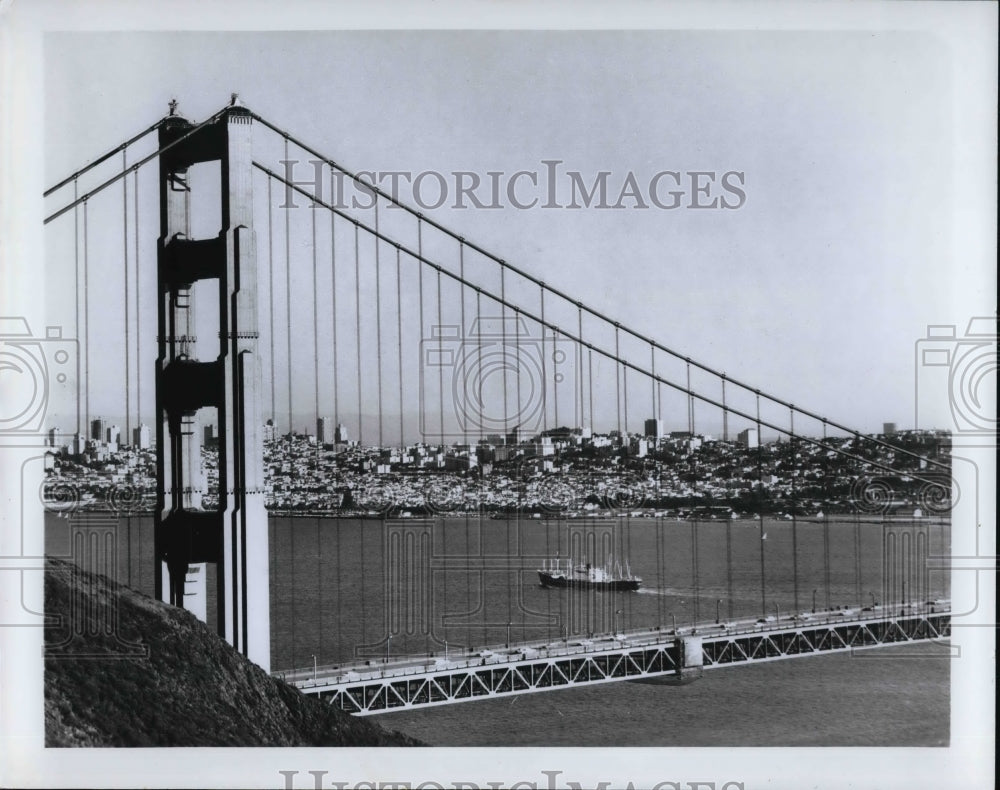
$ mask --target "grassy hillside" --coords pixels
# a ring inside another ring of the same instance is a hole
[[[383,729],[371,720],[354,718],[275,679],[244,658],[188,612],[168,606],[60,560],[49,560],[45,582],[46,614],[60,619],[46,630],[45,692],[46,746],[327,746],[420,745],[413,738]],[[141,643],[148,648],[146,657],[119,657],[128,650],[122,643]],[[102,624],[117,621],[116,628],[104,628]]]

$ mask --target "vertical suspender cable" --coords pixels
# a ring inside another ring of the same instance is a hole
[[[438,360],[443,359],[442,342],[442,305],[441,282],[441,272],[438,268],[436,282],[436,314],[437,318],[435,329],[438,339]],[[438,405],[440,432],[440,444],[439,451],[443,454],[445,445],[445,437],[443,416],[444,412],[443,402],[444,398],[443,381],[443,371],[442,366],[438,364]],[[442,584],[443,590],[442,597],[443,601],[448,601],[448,580],[447,565],[445,565],[442,575]],[[440,519],[442,535],[442,544],[446,546],[447,538],[447,528],[446,517]],[[442,626],[444,641],[448,640],[447,620],[442,616]],[[446,547],[443,553],[447,554]]]
[[[693,622],[696,623],[700,621],[700,597],[699,574],[698,539],[697,537],[699,520],[696,518],[691,520],[692,563],[693,585]]]
[[[466,312],[465,272],[464,263],[465,243],[460,236],[458,243],[460,281],[458,285],[460,304],[460,326],[459,335],[463,340],[467,340]],[[457,415],[461,422],[462,442],[465,452],[471,452],[468,430],[468,403],[463,403]],[[461,506],[466,546],[468,546],[470,536],[469,531],[469,515],[464,500]],[[462,372],[466,379],[462,383],[462,388],[458,397],[467,398],[469,390],[468,370]],[[481,609],[485,634],[487,615],[485,601]],[[443,541],[444,551],[447,555],[447,530],[445,524]],[[463,499],[465,491],[464,479],[461,484]],[[476,370],[477,374],[481,372],[481,368]],[[453,393],[454,387],[457,382],[453,382]]]
[[[792,560],[794,612],[799,613],[798,557],[797,546],[797,504],[795,476],[796,456],[796,437],[794,425],[795,410],[790,409],[790,443],[791,465],[789,476],[791,480],[792,534]]]
[[[500,368],[502,377],[501,381],[503,389],[503,426],[504,442],[506,446],[506,436],[509,430],[508,419],[507,365],[506,303],[505,286],[505,277],[504,268],[500,267],[500,297],[501,327],[501,363]],[[515,343],[519,338],[515,333]]]
[[[360,284],[359,239],[359,225],[355,219],[354,224],[354,252],[355,274],[355,302],[356,324],[357,384],[358,408],[358,447],[363,449],[362,406],[362,368],[361,345],[361,317]]]
[[[691,387],[691,365],[689,359],[686,362],[687,385],[686,389],[687,397],[688,432],[693,438],[694,432],[694,400]]]
[[[376,196],[374,207],[375,228],[374,241],[374,252],[376,295],[376,342],[377,376],[378,435],[378,447],[380,454],[384,446],[382,366],[381,301],[380,252],[378,200]]]
[[[464,340],[467,333],[465,304],[466,298],[464,280],[465,280],[464,263],[464,241],[459,238],[459,259],[460,281],[458,284],[461,314],[459,336]],[[467,421],[462,415],[458,415],[462,423],[461,428],[464,446],[469,444],[467,428]],[[468,381],[464,382],[463,390],[467,392]]]
[[[655,346],[650,343],[651,363],[651,375],[650,379],[651,387],[651,415],[653,419],[658,420],[659,414],[657,403],[657,394],[658,384],[656,378],[655,355]],[[654,436],[655,440],[659,436]]]
[[[340,416],[339,411],[339,375],[337,325],[338,317],[337,303],[336,252],[336,212],[330,212],[331,262],[331,324],[333,355],[333,394],[334,436],[335,448],[339,441]],[[343,656],[342,621],[344,610],[342,592],[342,566],[341,533],[340,524],[334,527],[335,552],[337,596],[336,601],[336,661],[341,661]],[[334,501],[339,509],[341,503],[340,480],[340,465],[338,454],[335,449],[334,460],[335,489]],[[334,189],[334,172],[331,165],[331,194]]]
[[[593,393],[592,348],[588,348],[588,391],[590,426],[592,434],[593,435],[595,428],[594,414]]]
[[[285,214],[285,237],[286,315],[287,319],[286,336],[288,408],[288,428],[289,434],[293,434],[293,384],[292,361],[292,322],[291,299],[291,271],[290,248],[290,206],[284,206]],[[288,148],[288,137],[284,141],[285,160],[289,161]]]
[[[400,248],[397,244],[396,251],[396,286],[397,308],[397,362],[399,377],[399,405],[400,449],[401,455],[405,449],[403,394],[403,350],[402,317],[403,307],[401,299],[401,275]]]
[[[436,277],[437,297],[436,303],[437,313],[437,321],[435,329],[438,339],[438,359],[443,359],[442,330],[442,306],[441,283],[441,272],[438,268]],[[444,412],[443,402],[444,398],[443,377],[443,368],[439,363],[438,368],[438,396],[440,436],[440,449],[443,454],[446,443],[445,440],[445,432],[443,416]]]
[[[417,245],[418,301],[419,330],[421,339],[425,336],[426,329],[424,321],[423,272],[424,268],[422,250],[422,219],[418,218],[417,227]],[[419,363],[421,367],[419,376],[420,388],[418,399],[420,412],[418,416],[418,439],[423,440],[429,433],[427,429],[431,423],[424,411],[426,407],[425,378],[423,372],[426,368],[426,350],[421,343],[420,351],[422,355]],[[419,432],[420,427],[426,428],[423,432]]]
[[[268,291],[269,303],[269,328],[270,356],[269,363],[271,371],[270,382],[271,406],[270,410],[272,422],[276,416],[276,402],[275,383],[277,379],[275,362],[276,358],[275,345],[274,298],[274,255],[273,232],[273,212],[272,179],[268,178],[267,182],[268,200],[268,265],[269,287]]]
[[[734,586],[733,573],[732,542],[732,519],[728,518],[726,525],[726,558],[727,566],[727,604],[728,620],[733,622],[734,616],[733,584]]]
[[[142,400],[141,396],[142,366],[141,343],[142,335],[140,305],[140,291],[139,228],[139,172],[137,168],[133,173],[133,207],[134,237],[135,295],[136,353],[136,409],[137,423],[141,426]]]
[[[583,360],[583,337],[582,320],[583,314],[582,307],[578,301],[577,305],[578,319],[577,321],[578,327],[576,347],[576,362],[578,373],[578,379],[579,387],[578,396],[575,400],[578,406],[579,410],[577,414],[576,427],[584,428],[584,383]]]
[[[80,279],[80,253],[79,206],[74,205],[74,285],[76,297],[74,307],[75,338],[81,338],[81,319],[80,299],[81,291],[79,283]],[[76,405],[77,423],[74,429],[74,434],[87,433],[90,429],[88,421],[82,429],[79,423],[79,401]],[[74,204],[78,197],[78,181],[74,178]],[[77,437],[74,436],[74,443]]]
[[[481,304],[481,290],[476,287],[476,334],[477,352],[476,379],[473,383],[476,389],[474,394],[478,408],[477,411],[480,441],[483,437],[483,427],[484,423],[482,386],[483,382]],[[480,465],[479,470],[479,490],[476,502],[477,516],[481,535],[483,526],[482,521],[484,513],[483,506],[483,495],[486,482]],[[465,549],[467,556],[471,556],[472,549],[470,539],[468,516],[466,516],[465,531]],[[511,589],[511,575],[508,568],[507,578],[508,582],[508,614],[507,623],[511,621],[510,613]],[[471,574],[466,571],[466,598],[471,604]],[[510,558],[510,530],[508,521],[506,525],[507,551],[507,557]],[[470,459],[475,456],[478,464],[478,453],[479,441],[474,448],[470,448]]]
[[[542,421],[543,433],[547,432],[547,404],[548,390],[547,367],[547,359],[545,339],[547,330],[545,320],[545,288],[543,283],[540,287],[540,319],[542,375],[541,390]]]
[[[315,456],[316,470],[318,474],[323,453],[323,441],[326,436],[319,436],[320,403],[319,398],[319,349],[318,280],[316,212],[317,204],[313,202],[310,207],[312,258],[313,328],[314,358],[314,423],[317,435]],[[313,647],[316,651],[317,660],[323,656],[323,633],[325,620],[323,614],[323,589],[325,576],[322,566],[321,525],[320,517],[316,516],[313,521],[316,532],[316,581],[318,601],[317,613],[318,648]]]
[[[824,570],[826,594],[826,605],[828,610],[832,607],[831,592],[831,562],[829,521],[824,518],[823,523],[824,555]]]
[[[623,442],[621,415],[621,384],[620,380],[621,376],[619,325],[616,321],[615,326],[615,357],[616,379],[616,422],[618,434],[619,446]]]
[[[338,348],[337,333],[337,292],[336,269],[336,212],[330,212],[331,260],[331,321],[333,364],[333,411],[335,431],[337,431],[340,424],[338,388],[339,389]],[[335,469],[339,469],[339,465],[335,463]],[[335,434],[335,442],[337,438]]]
[[[314,373],[314,417],[317,423],[317,428],[320,414],[319,391],[319,346],[318,327],[319,323],[318,306],[317,248],[316,227],[316,204],[311,207],[312,276],[313,308]],[[317,460],[322,452],[321,442],[317,440]]]
[[[758,513],[758,518],[760,529],[759,539],[760,559],[760,573],[761,591],[762,617],[766,617],[766,586],[764,542],[765,538],[763,513]],[[760,479],[761,472],[760,411],[760,397],[758,392],[756,395],[756,408],[758,440],[758,474]]]
[[[85,372],[85,422],[86,430],[91,430],[90,416],[89,355],[89,252],[89,238],[88,201],[83,200],[83,263],[84,279],[83,294],[84,316],[84,354],[85,362],[84,366]]]
[[[127,177],[122,179],[123,252],[124,274],[124,288],[125,362],[125,436],[121,444],[131,445],[131,434],[130,411],[131,407],[130,384],[130,347],[129,306],[129,272],[128,227],[128,208]],[[122,153],[122,164],[123,170],[127,169],[127,149],[123,148]]]
[[[506,298],[504,269],[500,269],[501,352],[502,357],[500,368],[502,377],[501,381],[503,389],[503,422],[504,442],[506,447],[506,436],[508,429],[508,411],[506,381],[506,362],[507,356],[505,302]],[[507,556],[511,557],[511,524],[509,519],[504,520]],[[507,593],[508,613],[508,622],[511,622],[511,584],[510,573],[508,569],[508,589]],[[477,401],[480,406],[480,421],[481,433],[483,424],[482,411],[482,381],[481,377]],[[480,514],[483,514],[482,501],[486,485],[485,476],[481,476]],[[481,343],[479,347],[480,358],[477,366],[479,375],[483,376],[481,357]],[[477,322],[480,318],[480,295],[477,290]],[[521,622],[523,629],[523,610]]]
[[[317,615],[318,643],[318,651],[317,655],[319,659],[323,659],[324,655],[324,640],[323,636],[325,620],[323,609],[323,592],[324,580],[327,576],[323,572],[322,541],[321,519],[318,515],[315,519],[316,541],[317,575],[316,581],[318,598]]]
[[[628,366],[622,366],[622,393],[624,416],[624,432],[622,436],[626,451],[629,449],[627,443],[629,434],[628,419],[628,392],[627,381],[629,369]]]
[[[855,513],[854,536],[854,553],[855,597],[858,607],[862,605],[861,557],[860,522],[860,514],[856,509]]]
[[[726,380],[724,372],[721,376],[721,386],[723,426],[723,442],[729,442],[728,425],[728,410],[726,406]]]

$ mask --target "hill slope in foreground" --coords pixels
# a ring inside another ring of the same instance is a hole
[[[48,560],[45,582],[45,613],[60,620],[46,630],[45,691],[46,745],[50,747],[149,746],[377,746],[421,745],[419,741],[381,727],[371,721],[350,716],[275,679],[242,656],[188,612],[154,600],[60,560]],[[148,656],[122,657],[130,644],[142,643]]]

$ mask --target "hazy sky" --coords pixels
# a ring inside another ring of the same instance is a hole
[[[46,183],[54,182],[160,117],[173,96],[186,116],[198,121],[221,107],[236,90],[248,106],[353,170],[503,173],[544,170],[542,160],[558,160],[589,182],[608,170],[612,203],[629,171],[643,188],[658,171],[740,171],[745,199],[736,210],[689,209],[690,185],[681,208],[549,209],[451,209],[426,212],[466,237],[638,331],[748,383],[863,430],[879,429],[883,420],[913,425],[915,345],[930,324],[964,324],[972,314],[993,314],[992,282],[972,290],[955,255],[954,214],[970,196],[953,180],[962,147],[955,137],[956,76],[948,47],[930,34],[891,32],[441,32],[50,34],[45,38]],[[116,412],[95,387],[91,412]],[[120,298],[97,289],[101,301],[120,313]],[[49,267],[66,266],[65,248],[49,256]],[[144,186],[155,191],[155,170],[146,168]],[[523,180],[520,194],[546,198]],[[145,316],[153,317],[155,299],[143,300]],[[709,197],[735,199],[716,186]],[[667,413],[672,428],[685,416]]]

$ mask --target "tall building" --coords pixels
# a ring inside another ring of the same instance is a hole
[[[657,439],[664,437],[663,425],[663,421],[658,418],[645,419],[644,428],[644,436]]]
[[[150,427],[144,424],[140,424],[139,426],[133,429],[133,436],[132,440],[133,446],[140,450],[145,450],[150,448]]]
[[[216,426],[213,424],[208,424],[203,426],[203,446],[207,448],[210,447],[216,447],[218,444],[218,435]]]
[[[508,445],[515,445],[519,444],[527,438],[527,432],[518,426],[513,428],[508,432],[506,440]]]
[[[48,436],[48,444],[52,447],[56,447],[59,441],[59,437],[61,432],[58,427],[54,427],[49,430]]]
[[[105,442],[107,439],[107,424],[105,419],[99,417],[91,421],[91,431],[90,438],[95,441],[100,442]]]
[[[759,438],[757,428],[749,428],[740,432],[737,437],[738,443],[744,447],[750,449],[758,447],[759,443]]]
[[[273,419],[268,419],[263,428],[262,435],[263,442],[273,442],[276,437],[276,433]]]
[[[331,425],[329,418],[323,417],[318,417],[316,421],[316,437],[318,442],[322,444],[328,444],[332,442]]]
[[[885,422],[883,425],[883,435],[894,435],[897,431],[897,427],[895,422]]]
[[[342,424],[337,424],[335,431],[335,442],[339,444],[344,444],[349,441],[347,428]]]
[[[116,451],[118,448],[120,436],[120,429],[118,425],[113,425],[107,428],[106,441],[112,451]]]

